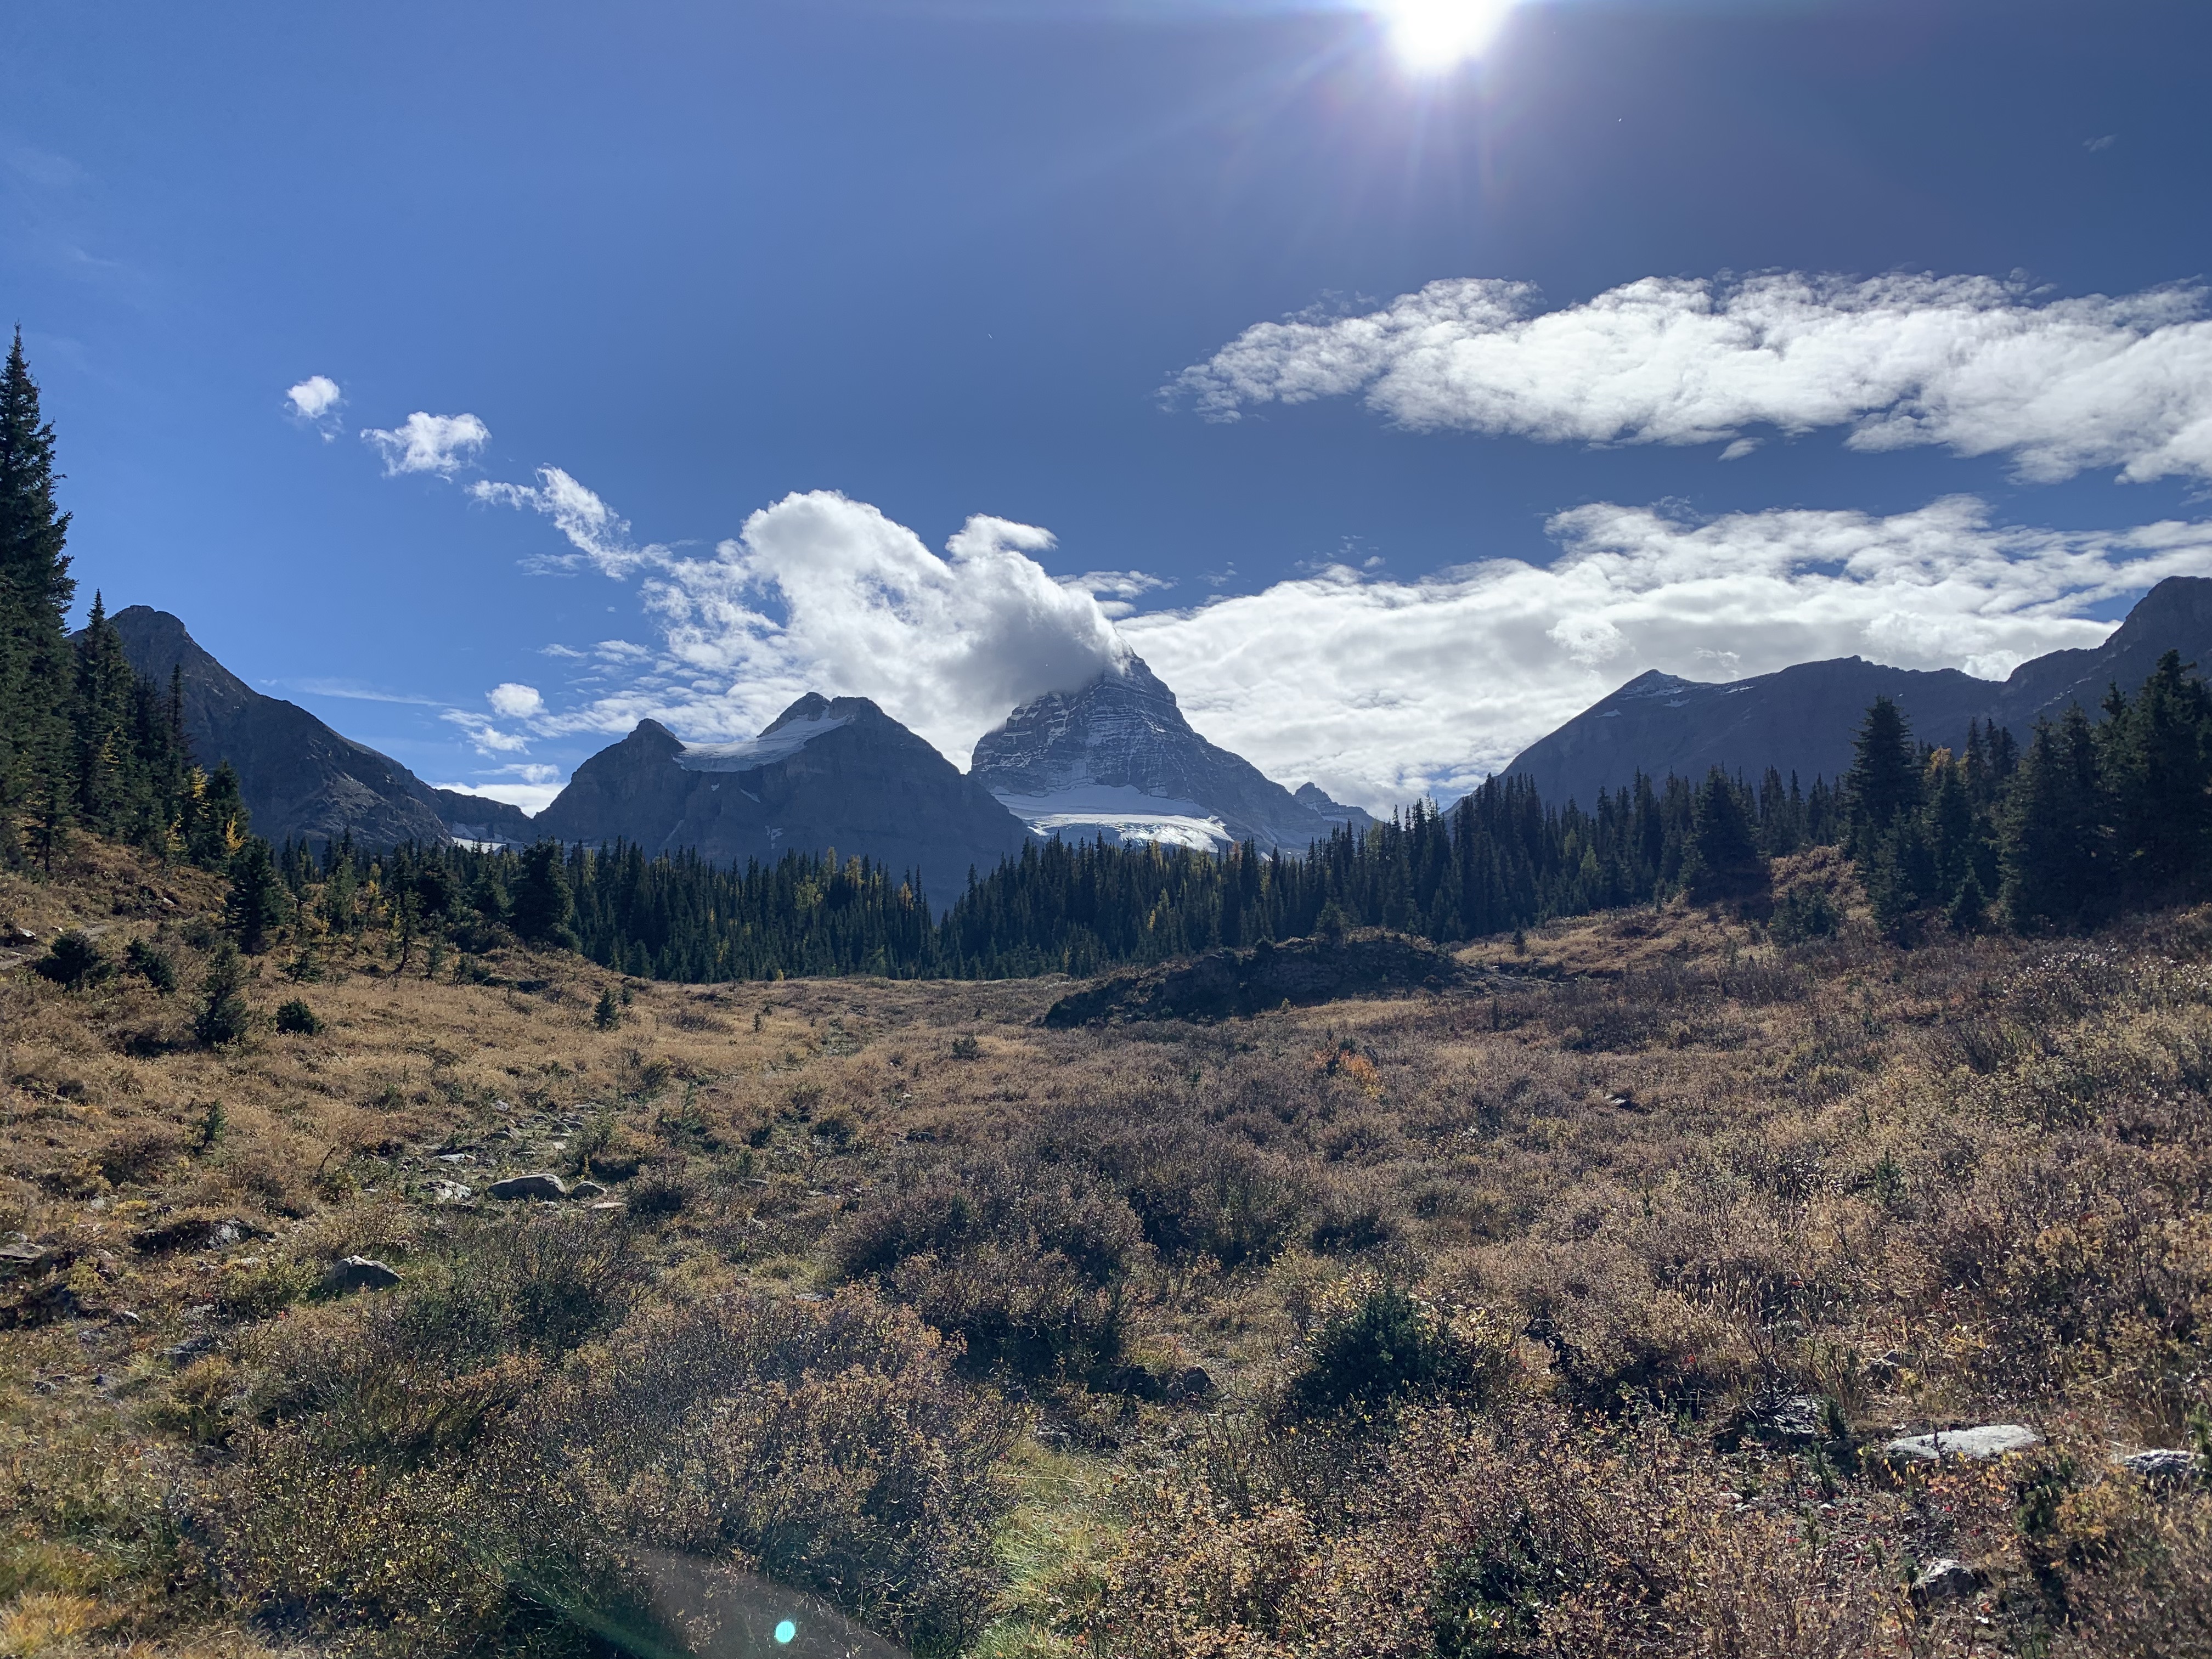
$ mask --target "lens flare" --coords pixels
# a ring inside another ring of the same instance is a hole
[[[778,1623],[773,1633],[775,1640],[781,1644],[788,1644],[796,1637],[797,1628],[793,1621],[787,1619]]]
[[[1441,72],[1478,55],[1490,44],[1516,0],[1383,0],[1374,9],[1388,26],[1395,51],[1409,69],[1425,73]]]

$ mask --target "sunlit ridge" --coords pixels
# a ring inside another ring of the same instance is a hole
[[[1516,0],[1379,0],[1374,9],[1388,24],[1395,49],[1407,67],[1427,73],[1443,70],[1480,54],[1493,38]]]

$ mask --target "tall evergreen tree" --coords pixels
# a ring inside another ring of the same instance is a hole
[[[2039,932],[2081,927],[2100,919],[2112,886],[2112,843],[2095,736],[2078,706],[2057,726],[2039,721],[2007,799],[2000,823],[2001,897],[2008,922],[2020,932]]]
[[[1742,902],[1766,894],[1770,885],[1770,871],[1736,787],[1721,769],[1715,766],[1696,793],[1687,853],[1683,864],[1683,885],[1693,903]]]
[[[2212,844],[2212,699],[2203,682],[2185,672],[2178,652],[2167,651],[2132,702],[2113,689],[2106,704],[2106,720],[2100,732],[2100,757],[2112,796],[2115,832],[2127,864],[2122,876],[2135,886],[2154,892],[2169,891],[2199,871]]]
[[[542,840],[526,851],[513,890],[512,921],[517,933],[529,944],[574,948],[576,938],[570,925],[574,915],[573,894],[561,843]]]
[[[70,516],[59,510],[54,495],[53,428],[40,417],[39,390],[27,367],[18,329],[0,376],[0,861],[21,856],[21,827],[27,823],[48,861],[70,817],[72,759],[69,714],[72,688],[64,618],[76,591],[65,546]]]
[[[1901,816],[1917,810],[1920,801],[1920,772],[1909,728],[1893,700],[1878,696],[1870,707],[1854,744],[1855,761],[1843,784],[1850,816],[1850,844],[1854,858],[1871,860]]]

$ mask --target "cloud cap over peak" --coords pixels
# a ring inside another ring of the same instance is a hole
[[[1256,405],[1359,394],[1379,413],[1412,429],[1453,428],[1551,442],[1697,444],[1725,441],[1744,453],[1747,428],[1767,426],[1791,434],[1847,425],[1847,446],[1862,451],[1940,445],[1964,455],[2008,453],[2022,478],[2047,483],[2106,466],[2138,483],[2167,476],[2212,477],[2212,331],[2201,289],[2175,285],[2117,297],[2045,298],[2022,284],[1986,277],[1899,274],[1865,280],[1781,271],[1741,278],[1648,278],[1547,312],[1532,284],[1480,277],[1438,281],[1367,313],[1257,324],[1168,386],[1212,419],[1234,419]]]

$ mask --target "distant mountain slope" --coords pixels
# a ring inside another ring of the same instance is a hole
[[[2140,600],[2119,629],[2098,648],[2059,651],[2021,664],[2005,682],[1979,680],[1954,670],[1911,671],[1871,664],[1856,657],[1805,664],[1728,684],[1701,684],[1650,671],[1522,751],[1506,775],[1528,777],[1546,801],[1593,805],[1599,791],[1620,787],[1635,775],[1700,777],[1715,764],[1756,781],[1769,766],[1809,786],[1817,775],[1836,780],[1850,767],[1856,730],[1875,696],[1897,701],[1920,740],[1956,746],[1973,720],[2008,727],[2023,740],[2039,717],[2057,714],[2076,702],[2093,713],[2112,683],[2132,693],[2168,648],[2212,670],[2212,579],[2177,577],[2160,582]]]
[[[866,856],[900,873],[918,868],[934,905],[941,910],[959,895],[970,868],[987,872],[1027,839],[1024,825],[925,741],[866,700],[808,696],[795,702],[757,738],[742,744],[687,745],[650,719],[579,767],[558,799],[530,823],[534,833],[589,843],[626,838],[652,853],[690,848],[709,861],[772,860],[793,849]]]
[[[198,762],[210,769],[228,759],[237,771],[254,832],[278,843],[288,838],[321,842],[350,832],[356,842],[382,847],[406,841],[441,843],[449,837],[437,795],[398,762],[342,736],[299,706],[256,692],[198,645],[176,616],[134,605],[112,617],[134,670],[166,687],[173,669],[182,668],[184,722]]]
[[[480,843],[525,846],[538,838],[540,833],[531,817],[518,807],[488,798],[434,786],[426,786],[450,834],[456,839]]]
[[[1206,740],[1188,724],[1173,694],[1139,658],[1072,692],[1047,694],[1023,705],[976,744],[971,774],[1006,808],[1039,833],[1159,842],[1211,848],[1250,838],[1265,849],[1301,850],[1344,823],[1360,827],[1371,821],[1362,809],[1340,805],[1310,783],[1294,795],[1241,757]]]

